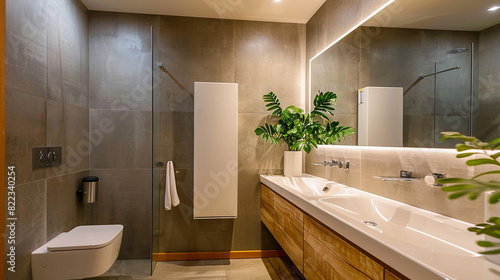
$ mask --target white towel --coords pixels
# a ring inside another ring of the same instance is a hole
[[[180,202],[177,192],[175,174],[175,170],[174,165],[172,161],[168,161],[166,168],[166,180],[165,197],[165,201],[164,205],[166,210],[170,210],[172,207],[176,207]]]

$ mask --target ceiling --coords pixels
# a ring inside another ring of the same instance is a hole
[[[480,31],[497,24],[500,23],[500,9],[492,13],[486,10],[493,6],[500,6],[500,0],[397,0],[383,11],[375,16],[364,24],[366,26],[378,26],[408,28],[450,30],[473,31]]]
[[[282,0],[278,3],[273,0],[139,0],[81,0],[89,10],[120,12],[129,13],[152,14],[180,16],[208,18],[217,18],[242,20],[301,23],[306,23],[326,0]]]

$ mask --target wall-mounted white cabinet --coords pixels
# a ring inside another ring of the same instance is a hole
[[[214,219],[237,218],[238,181],[238,84],[232,83],[214,83],[196,82],[194,89],[194,157],[194,219]]]

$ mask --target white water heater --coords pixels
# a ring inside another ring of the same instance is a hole
[[[403,87],[366,87],[358,90],[358,146],[365,146],[403,147]]]

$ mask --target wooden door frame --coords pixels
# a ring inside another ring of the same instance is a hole
[[[0,274],[4,273],[5,257],[4,253],[5,241],[5,185],[6,174],[5,163],[5,96],[5,45],[6,47],[5,38],[5,0],[0,0],[0,18],[1,22],[0,27],[0,98],[0,180],[4,187],[0,188],[0,201],[2,201],[2,207],[0,207],[0,237]]]

